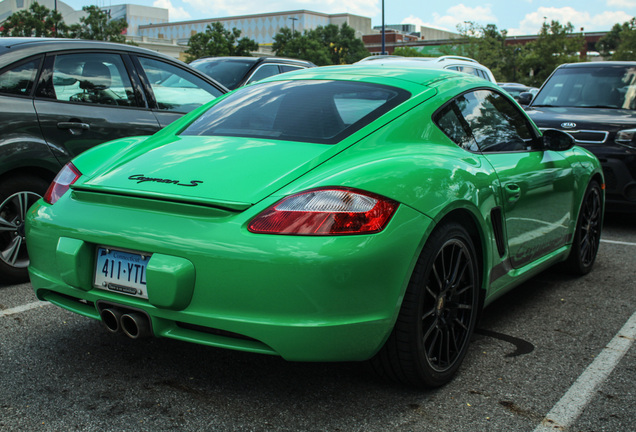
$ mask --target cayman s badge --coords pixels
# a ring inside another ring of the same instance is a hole
[[[572,129],[576,127],[576,123],[572,122],[563,122],[565,123],[561,123],[561,127],[565,129]]]
[[[182,186],[191,187],[197,186],[199,184],[203,183],[203,181],[197,180],[190,180],[189,183],[183,183],[179,180],[165,179],[161,178],[147,177],[142,174],[136,174],[128,177],[129,181],[130,180],[136,181],[138,183],[149,182],[153,182],[171,184]]]

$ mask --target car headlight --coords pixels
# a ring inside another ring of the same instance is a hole
[[[615,142],[620,145],[623,145],[632,148],[636,148],[636,129],[625,129],[627,130],[622,130],[616,133]]]

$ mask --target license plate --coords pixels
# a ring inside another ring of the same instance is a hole
[[[98,247],[95,271],[94,287],[146,299],[148,298],[146,286],[146,270],[150,255],[136,252],[131,252],[103,247]]]

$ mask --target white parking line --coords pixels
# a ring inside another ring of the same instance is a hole
[[[627,242],[612,240],[608,240],[602,239],[599,241],[606,243],[617,244],[621,245],[636,246],[636,243],[631,242]]]
[[[0,317],[7,316],[23,312],[28,310],[37,308],[50,305],[52,303],[40,301],[26,304],[9,309],[4,310],[0,310]]]
[[[551,410],[533,432],[545,432],[565,429],[571,426],[576,420],[595,395],[597,387],[603,382],[616,367],[621,359],[629,349],[636,338],[636,311],[623,327],[588,367],[561,399]]]

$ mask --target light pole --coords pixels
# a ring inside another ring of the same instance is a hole
[[[384,0],[382,0],[382,35],[381,39],[382,43],[382,47],[381,54],[383,55],[387,54],[385,52],[385,23],[384,4]]]
[[[296,21],[300,18],[294,17],[289,17],[288,19],[292,20],[292,38],[294,37],[295,33],[295,21]]]

